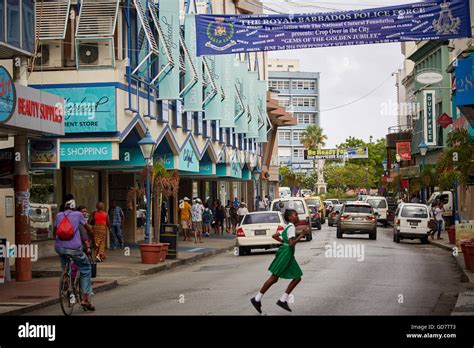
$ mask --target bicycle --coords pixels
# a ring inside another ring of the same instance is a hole
[[[64,269],[61,276],[60,280],[59,289],[60,303],[62,311],[64,315],[69,316],[73,314],[74,306],[78,303],[81,305],[82,299],[80,283],[80,273],[71,256],[65,255],[67,257],[67,261]],[[87,310],[81,306],[84,311]]]

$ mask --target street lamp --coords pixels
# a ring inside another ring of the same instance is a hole
[[[422,180],[422,203],[425,203],[425,189],[424,185],[423,174],[425,163],[425,157],[428,150],[428,145],[422,140],[418,147],[420,151],[420,153],[422,157],[421,178]]]
[[[255,190],[256,194],[254,202],[255,202],[255,211],[259,210],[258,209],[258,205],[259,187],[258,182],[260,178],[262,172],[261,171],[258,167],[255,167],[254,171],[253,169],[253,173],[255,181]]]
[[[146,188],[146,201],[147,205],[146,212],[146,220],[145,237],[145,241],[149,241],[150,244],[152,240],[150,233],[150,208],[151,204],[150,191],[150,166],[153,155],[156,145],[156,141],[152,137],[148,129],[147,129],[145,137],[138,142],[144,158],[146,162],[147,169]]]

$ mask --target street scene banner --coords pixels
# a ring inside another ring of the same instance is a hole
[[[469,0],[453,0],[449,2],[438,0],[353,11],[342,11],[306,14],[271,14],[249,15],[209,15],[205,14],[196,16],[198,55],[211,55],[261,51],[269,51],[338,46],[410,41],[447,39],[471,37],[471,27],[469,13]]]
[[[411,143],[409,142],[397,142],[396,145],[396,150],[397,154],[399,154],[402,161],[410,161],[411,159]]]
[[[304,156],[305,160],[309,160],[340,159],[361,159],[368,158],[368,147],[360,147],[362,148],[346,149],[329,149],[307,150],[304,151]]]

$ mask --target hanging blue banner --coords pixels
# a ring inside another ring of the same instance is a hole
[[[410,41],[447,39],[471,37],[469,0],[433,1],[353,11],[343,11],[308,14],[296,14],[224,15],[196,15],[198,55],[211,55],[247,52],[286,50],[321,47]]]

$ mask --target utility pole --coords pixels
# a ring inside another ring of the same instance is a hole
[[[29,212],[30,202],[29,179],[28,156],[28,137],[25,135],[16,135],[14,147],[15,165],[14,187],[15,197],[15,243],[17,247],[21,245],[31,245],[31,236],[29,226]],[[16,281],[30,281],[32,277],[31,259],[26,257],[16,257],[15,262],[15,275]],[[24,57],[14,58],[14,79],[17,84],[27,85],[27,59]]]

